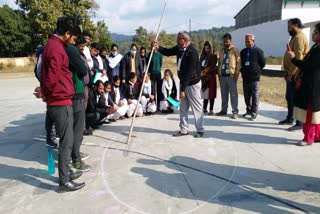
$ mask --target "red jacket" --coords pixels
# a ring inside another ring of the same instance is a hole
[[[69,60],[68,56],[65,51],[63,42],[60,38],[56,36],[52,36],[48,41],[48,42],[44,49],[42,57],[42,64],[41,87],[43,90],[46,101],[49,106],[61,106],[72,105],[72,98],[74,95],[74,88],[72,76],[72,73],[69,69]]]

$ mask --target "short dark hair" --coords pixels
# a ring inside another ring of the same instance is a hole
[[[117,44],[112,44],[111,47],[111,51],[115,46],[118,50],[119,49]]]
[[[84,37],[82,36],[81,36],[77,38],[76,41],[75,45],[77,46],[78,45],[82,44],[86,44],[86,41]]]
[[[140,52],[143,50],[147,51],[145,50],[147,49],[143,46],[140,47]]]
[[[63,35],[67,32],[70,32],[71,36],[72,35],[78,36],[81,35],[81,31],[80,24],[81,26],[81,21],[78,17],[72,16],[64,16],[59,18],[58,18],[56,31],[58,35]]]
[[[132,43],[130,47],[131,48],[135,47],[138,48],[136,43]]]
[[[95,42],[90,45],[91,47],[96,49],[100,51],[101,47],[102,46],[98,43]]]
[[[101,83],[104,87],[104,84],[102,80],[97,80],[95,84],[96,87],[98,87]]]
[[[90,34],[91,33],[85,30],[83,30],[82,35],[83,37],[87,36],[91,38],[92,38],[92,35]]]
[[[295,18],[291,19],[287,22],[290,23],[293,25],[296,25],[297,27],[301,29],[301,28],[305,28],[304,27],[300,19],[298,18]]]
[[[136,73],[132,72],[131,72],[128,77],[129,79],[130,80],[135,78],[136,77],[137,77]]]
[[[106,51],[107,53],[107,49],[105,47],[101,47],[100,50],[100,52]]]
[[[232,40],[232,37],[230,33],[226,33],[225,35],[224,33],[223,39],[227,39]]]
[[[111,82],[107,81],[104,83],[104,87],[111,86],[113,84]]]
[[[116,75],[116,76],[113,77],[113,82],[115,82],[121,79],[120,78],[120,77]]]

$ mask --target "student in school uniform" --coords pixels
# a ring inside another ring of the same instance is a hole
[[[150,73],[148,73],[146,78],[142,94],[141,101],[141,106],[142,104],[144,114],[149,115],[157,111],[157,107],[155,101],[155,89],[151,83],[150,77]]]
[[[138,104],[139,92],[140,92],[139,87],[137,83],[137,77],[136,73],[132,72],[131,72],[128,77],[128,82],[125,84],[124,91],[125,98],[127,99],[129,107],[127,113],[127,117],[132,117],[136,108],[138,108],[136,116],[143,116],[143,109],[141,104],[139,102]]]
[[[172,104],[167,101],[168,96],[169,97],[172,97],[173,99],[177,99],[177,89],[175,81],[173,77],[173,75],[170,69],[166,69],[164,73],[164,78],[160,81],[161,85],[159,86],[160,88],[158,89],[160,98],[160,111],[163,113],[170,113],[174,112],[174,110]]]

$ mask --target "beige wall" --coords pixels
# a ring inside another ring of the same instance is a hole
[[[31,64],[35,64],[36,60],[34,57],[18,57],[16,58],[0,58],[0,64],[3,64],[5,66],[10,65],[14,67],[20,67],[27,66]]]

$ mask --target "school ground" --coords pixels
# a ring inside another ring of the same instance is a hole
[[[191,213],[197,214],[228,213],[263,213],[272,214],[307,213],[320,213],[320,144],[306,147],[298,147],[293,144],[303,136],[300,132],[291,133],[286,131],[287,126],[280,126],[276,123],[286,116],[286,109],[261,102],[258,119],[253,122],[243,118],[234,121],[229,117],[205,116],[206,132],[204,138],[196,139],[191,135],[175,138],[170,135],[178,130],[179,118],[178,113],[166,115],[158,114],[136,119],[131,146],[128,156],[123,156],[127,148],[126,141],[131,120],[123,120],[103,126],[91,136],[84,138],[82,150],[92,156],[85,162],[93,167],[78,180],[86,182],[86,187],[76,192],[60,194],[56,192],[58,179],[56,174],[52,176],[47,174],[47,149],[45,145],[45,132],[44,128],[45,112],[45,104],[33,97],[33,89],[38,85],[34,77],[0,79],[0,213],[47,214],[65,213],[70,214],[134,214],[139,213],[162,214]],[[190,111],[190,134],[195,132],[193,116]],[[240,113],[244,113],[243,97],[239,97]],[[215,105],[215,112],[220,110],[220,98]]]

